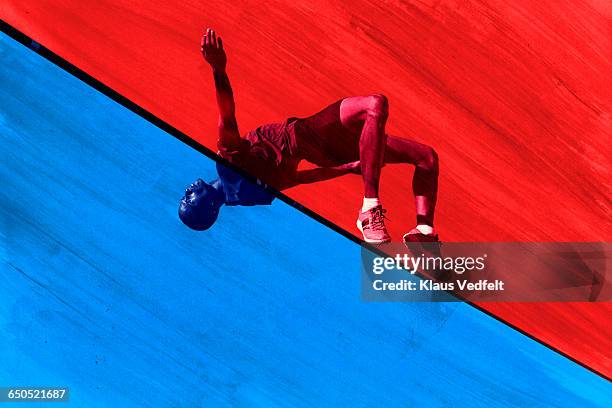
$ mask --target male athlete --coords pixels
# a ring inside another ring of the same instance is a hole
[[[364,182],[364,203],[358,214],[357,225],[366,242],[378,244],[391,241],[385,226],[385,212],[379,198],[379,182],[381,170],[385,163],[409,163],[416,166],[412,184],[416,207],[417,226],[403,236],[405,242],[438,242],[433,226],[438,182],[438,160],[435,151],[430,147],[414,141],[385,134],[385,125],[388,114],[388,103],[386,97],[380,94],[343,98],[307,118],[290,118],[283,122],[263,125],[241,137],[238,130],[233,93],[226,71],[227,60],[222,41],[210,27],[202,37],[201,48],[204,58],[212,68],[219,111],[218,146],[220,156],[278,190],[282,190],[298,184],[321,180],[352,172],[361,174]],[[208,184],[199,179],[189,186],[180,202],[179,215],[182,221],[192,229],[201,230],[209,228],[215,221],[221,204],[246,205],[269,204],[272,200],[271,195],[263,188],[247,181],[222,166],[217,166],[220,178]],[[296,170],[301,159],[319,165],[318,169],[302,171]]]

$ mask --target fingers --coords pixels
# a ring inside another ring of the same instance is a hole
[[[203,35],[201,41],[201,50],[204,54],[205,53],[209,43],[208,42],[208,28],[207,30]]]
[[[214,30],[211,30],[211,43],[216,49],[217,47],[217,41],[216,34]]]
[[[217,37],[215,31],[210,28],[207,28],[204,34],[201,39],[201,51],[204,53],[209,52],[215,49],[223,50],[223,43],[221,37]]]

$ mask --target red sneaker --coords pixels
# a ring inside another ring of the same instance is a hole
[[[370,243],[379,244],[389,242],[391,238],[387,231],[384,223],[386,210],[383,209],[381,205],[378,205],[365,212],[360,211],[357,223],[357,227],[362,233],[365,242]]]
[[[424,243],[429,242],[440,242],[437,234],[425,234],[421,233],[418,229],[414,228],[403,236],[403,240],[405,243],[418,242]]]
[[[440,242],[437,234],[424,234],[415,228],[404,235],[403,238],[404,243],[408,250],[415,256],[423,255],[429,257],[441,257],[441,242]],[[435,270],[430,272],[436,280],[444,282],[452,278],[452,275],[444,270]]]

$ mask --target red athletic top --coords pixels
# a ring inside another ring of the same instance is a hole
[[[295,177],[299,160],[295,155],[295,132],[294,128],[295,118],[291,118],[282,123],[275,123],[263,125],[247,133],[236,146],[225,146],[220,148],[219,155],[271,186],[280,190],[292,184]]]

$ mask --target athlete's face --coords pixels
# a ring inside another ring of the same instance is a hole
[[[198,179],[187,187],[182,202],[192,207],[196,207],[200,208],[205,207],[219,208],[222,204],[222,194],[212,186],[201,179]]]
[[[207,192],[209,187],[202,179],[198,179],[188,186],[185,192],[185,195],[182,200],[183,202],[192,207],[199,207],[208,196]]]
[[[186,188],[185,193],[180,202],[179,214],[184,223],[190,227],[199,230],[209,228],[215,221],[220,207],[223,203],[223,195],[212,186],[206,183],[202,179],[198,179]]]

